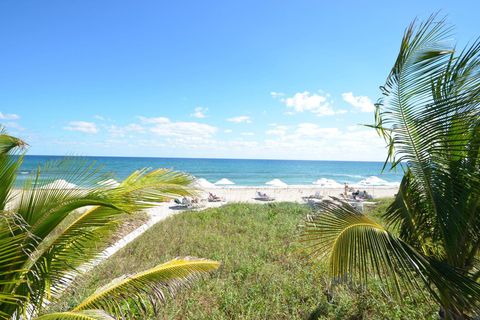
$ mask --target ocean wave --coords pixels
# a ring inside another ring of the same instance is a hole
[[[359,178],[361,179],[367,177],[363,175],[349,174],[332,173],[327,175],[334,176],[343,177],[354,178],[358,179]]]

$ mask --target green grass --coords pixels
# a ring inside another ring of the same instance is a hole
[[[61,303],[57,304],[55,308],[63,308],[90,293],[93,289],[117,276],[142,270],[178,256],[188,255],[222,261],[222,268],[210,277],[195,284],[193,288],[182,291],[177,297],[167,303],[159,316],[152,315],[152,319],[436,319],[436,307],[409,299],[400,304],[390,301],[374,286],[368,293],[354,288],[339,287],[335,290],[332,303],[328,302],[324,293],[328,282],[325,262],[310,261],[306,258],[303,245],[297,241],[299,226],[309,210],[306,206],[288,203],[260,205],[246,204],[232,204],[216,209],[178,214],[155,226],[82,279],[80,284],[74,292],[69,292]],[[375,215],[388,203],[384,200],[376,210]]]

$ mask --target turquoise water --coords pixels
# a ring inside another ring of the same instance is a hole
[[[104,171],[111,172],[115,180],[121,180],[137,169],[144,168],[167,168],[187,172],[199,178],[204,178],[211,182],[215,182],[222,178],[226,178],[241,186],[256,186],[263,185],[268,181],[277,178],[288,184],[299,185],[308,185],[320,178],[332,179],[340,183],[355,183],[371,176],[376,176],[389,182],[399,182],[402,176],[401,172],[385,172],[381,174],[383,162],[318,161],[274,160],[213,159],[173,158],[111,157],[81,157],[89,161],[93,161],[102,166]],[[18,184],[22,182],[32,172],[49,161],[62,159],[62,157],[54,156],[26,156],[20,171]],[[61,170],[52,173],[53,177],[63,178]]]

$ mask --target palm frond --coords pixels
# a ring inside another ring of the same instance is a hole
[[[173,171],[168,169],[162,169],[150,170],[147,168],[134,172],[122,182],[117,188],[113,188],[107,193],[109,197],[115,198],[115,197],[123,199],[127,198],[131,200],[131,203],[136,211],[141,207],[147,208],[151,207],[151,203],[156,203],[165,201],[180,196],[187,196],[195,194],[195,190],[192,186],[194,178],[186,173]],[[127,208],[124,209],[127,211],[132,211]]]
[[[188,195],[194,192],[190,185],[192,180],[191,176],[163,169],[150,171],[143,169],[135,172],[116,187],[110,186],[102,180],[97,183],[95,175],[95,184],[88,189],[72,190],[46,190],[34,188],[33,192],[36,203],[25,205],[18,210],[34,224],[31,229],[37,238],[36,250],[25,260],[24,269],[28,271],[27,277],[30,285],[24,285],[17,289],[25,294],[29,294],[32,305],[40,307],[45,297],[49,298],[58,296],[76,275],[76,268],[93,260],[99,254],[99,250],[115,231],[121,217],[127,212],[134,212],[151,207],[176,195]],[[92,166],[87,166],[85,170],[80,170],[80,176],[87,172]],[[41,219],[35,215],[44,215]]]
[[[331,201],[327,201],[320,204],[319,213],[307,217],[303,240],[310,244],[312,256],[319,256],[328,258],[330,274],[337,281],[357,282],[366,287],[369,279],[374,278],[382,283],[392,297],[399,299],[413,290],[428,290],[433,298],[442,305],[463,310],[466,305],[479,309],[480,293],[480,284],[446,264],[432,257],[422,255],[411,246],[368,217],[355,211],[351,206],[346,203]],[[450,301],[442,300],[448,294]]]
[[[193,178],[189,175],[164,169],[152,170],[145,169],[136,171],[117,186],[107,183],[112,178],[94,163],[76,158],[71,158],[50,162],[36,171],[25,183],[13,200],[11,189],[14,184],[16,175],[24,155],[12,156],[7,153],[24,144],[21,140],[7,135],[2,131],[0,135],[0,206],[1,215],[0,228],[0,318],[7,318],[27,312],[35,314],[42,307],[45,297],[49,298],[53,292],[67,282],[75,268],[95,258],[102,244],[114,231],[120,217],[158,204],[173,197],[191,195],[196,192],[191,186]],[[156,285],[150,284],[153,291],[150,296],[161,296],[159,287],[173,291],[177,286],[186,285],[192,279],[215,268],[215,263],[197,260],[174,266],[174,262],[163,265],[163,270],[152,269],[152,274],[139,274],[135,281],[127,281],[124,285],[133,288],[138,281],[149,278],[158,280]],[[106,314],[92,310],[86,310],[81,312],[61,313],[45,315],[40,318],[96,319],[111,318]],[[166,279],[170,271],[172,279]],[[102,297],[94,303],[102,303]],[[10,211],[2,211],[7,206]],[[15,225],[12,221],[21,223]],[[173,279],[174,274],[179,279]]]
[[[191,181],[191,176],[184,174],[161,169],[152,171],[143,170],[135,172],[121,183],[118,187],[101,190],[102,202],[109,204],[98,203],[94,198],[87,209],[79,212],[72,212],[46,236],[38,246],[34,261],[45,259],[49,262],[50,269],[55,267],[55,264],[63,264],[63,269],[56,270],[58,274],[62,274],[66,266],[75,267],[94,258],[104,238],[107,242],[110,236],[116,229],[116,225],[125,212],[134,212],[154,206],[176,195],[190,195],[195,191],[190,187]]]
[[[7,205],[9,205],[15,199],[16,193],[12,190],[15,184],[17,173],[23,161],[23,154],[13,156],[6,154],[0,154],[0,181],[2,182],[0,185],[0,206],[3,210],[8,209]]]
[[[15,183],[17,172],[21,165],[23,160],[23,153],[20,153],[21,148],[26,145],[23,141],[15,137],[7,135],[5,129],[0,126],[0,181],[2,182],[0,185],[0,209],[2,210],[9,209],[5,207],[12,199],[12,188]]]
[[[32,226],[32,230],[41,237],[57,225],[53,220],[62,221],[65,216],[70,212],[79,208],[90,205],[101,205],[108,202],[101,194],[104,189],[99,183],[111,177],[100,170],[102,169],[93,162],[84,159],[66,158],[61,160],[51,161],[41,167],[26,180],[20,194],[18,203],[16,203],[15,210]],[[47,226],[47,230],[41,230],[41,228]],[[65,185],[69,183],[72,185]]]
[[[26,143],[20,139],[12,136],[8,135],[3,127],[0,126],[0,155],[5,155],[9,153],[13,149],[26,146]]]
[[[444,253],[439,245],[435,245],[435,240],[438,236],[434,229],[435,221],[432,217],[428,206],[422,201],[420,188],[418,187],[411,171],[407,169],[400,184],[398,192],[394,200],[382,216],[385,221],[387,226],[392,230],[398,230],[397,235],[404,241],[411,245],[422,254],[429,255],[433,254],[438,257],[444,256]]]
[[[376,126],[380,135],[386,139],[389,149],[389,157],[392,161],[393,167],[404,161],[408,161],[417,178],[422,180],[425,191],[425,195],[434,207],[429,177],[430,151],[438,142],[440,133],[438,128],[442,126],[442,123],[434,122],[428,124],[419,122],[428,110],[435,112],[435,108],[427,108],[434,103],[432,95],[432,81],[441,77],[444,71],[445,63],[449,58],[453,49],[452,45],[447,42],[450,32],[450,28],[445,28],[444,21],[435,22],[435,15],[417,27],[416,23],[412,23],[406,31],[402,40],[400,51],[396,61],[382,89],[384,96],[377,105]],[[430,134],[424,134],[427,129]]]
[[[0,214],[0,319],[8,319],[11,314],[9,311],[13,312],[18,306],[25,303],[27,296],[17,293],[15,289],[20,285],[24,284],[25,280],[18,276],[24,272],[22,265],[23,261],[19,258],[30,253],[34,248],[25,245],[25,241],[31,236],[28,231],[28,227],[21,217],[11,212],[1,211]]]
[[[75,311],[94,308],[98,309],[102,309],[115,316],[122,316],[126,313],[132,312],[128,306],[130,304],[136,306],[138,312],[145,313],[158,311],[159,303],[165,301],[167,295],[172,295],[181,288],[186,286],[199,277],[217,269],[220,264],[214,261],[194,258],[179,258],[170,261],[148,270],[136,274],[125,276],[115,279],[106,285],[99,289],[73,309]]]
[[[73,311],[63,312],[51,313],[40,316],[33,320],[114,320],[116,319],[105,312],[101,310],[85,310],[83,311]]]
[[[442,247],[435,255],[437,259],[443,259],[449,264],[457,268],[470,268],[464,263],[467,254],[470,258],[478,253],[480,242],[472,247],[472,239],[478,238],[479,224],[478,214],[480,197],[480,185],[479,181],[480,163],[478,152],[480,145],[479,131],[480,119],[480,43],[479,39],[458,54],[453,45],[448,42],[450,31],[444,20],[436,21],[436,15],[420,25],[413,23],[405,32],[399,54],[383,88],[384,98],[378,102],[375,128],[387,141],[389,148],[389,157],[394,167],[403,162],[410,173],[408,184],[397,198],[395,206],[384,216],[388,219],[401,218],[403,229],[402,238],[408,242],[414,234],[417,239],[436,243],[437,248]],[[417,219],[415,229],[405,229],[408,216]],[[423,247],[434,248],[428,243],[417,243]]]

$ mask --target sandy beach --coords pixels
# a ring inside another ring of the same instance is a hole
[[[262,201],[255,200],[256,193],[259,192],[265,193],[269,196],[276,199],[273,201],[281,202],[285,201],[290,202],[303,202],[302,197],[306,197],[318,193],[323,196],[338,196],[345,191],[343,188],[320,188],[317,186],[299,186],[277,187],[228,187],[204,188],[201,194],[201,198],[206,198],[210,192],[220,197],[224,198],[226,202],[236,202],[261,203]],[[367,191],[374,198],[393,197],[397,192],[399,187],[383,186],[370,186],[368,187],[358,188],[353,190]]]

